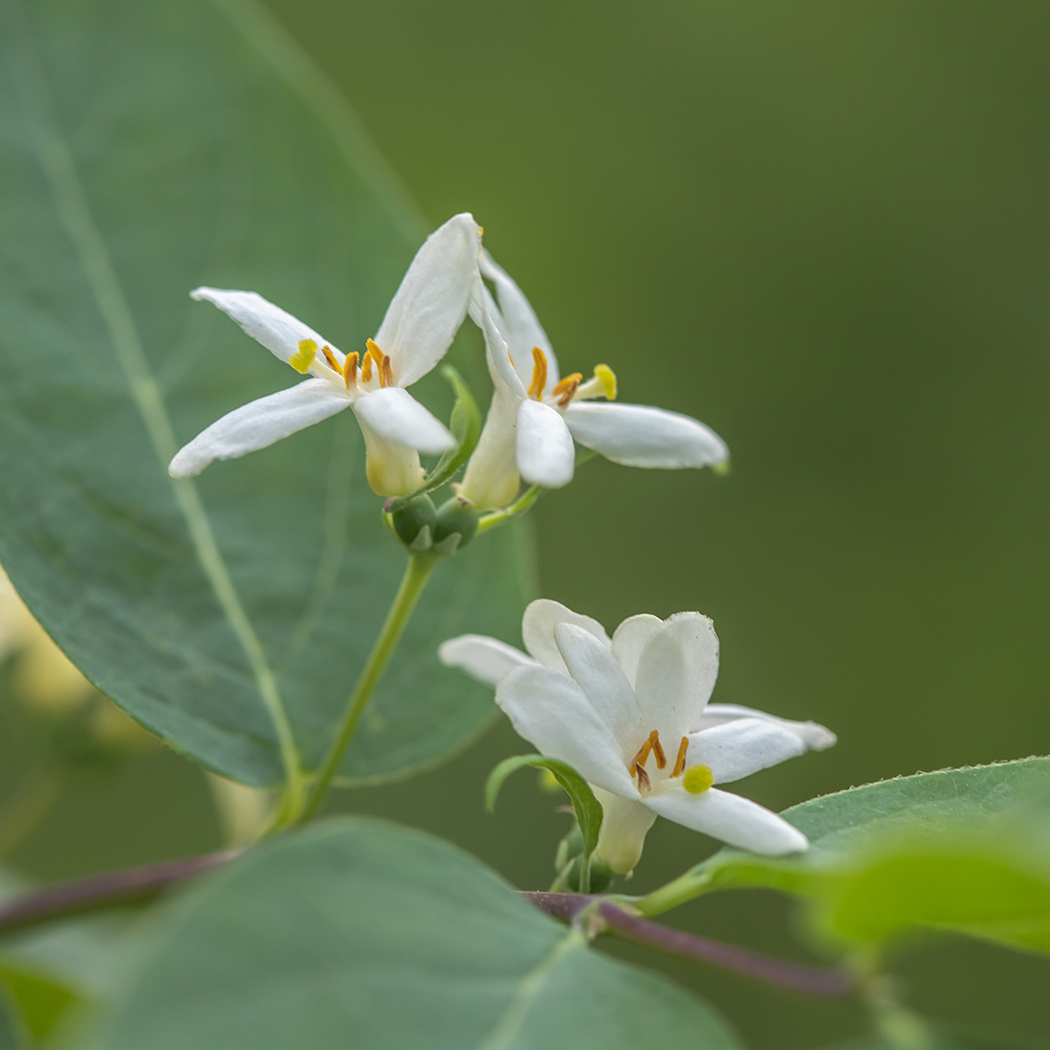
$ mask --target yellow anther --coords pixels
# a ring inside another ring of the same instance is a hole
[[[547,362],[544,352],[538,347],[533,347],[532,354],[534,363],[532,381],[527,391],[528,396],[537,400],[542,400],[543,393],[547,383]]]
[[[714,782],[713,773],[710,767],[698,764],[688,768],[683,777],[683,786],[687,792],[697,795],[704,793],[712,787]]]
[[[321,350],[330,368],[342,376],[343,370],[328,345],[324,345]]]
[[[650,735],[649,741],[652,747],[658,769],[664,769],[667,764],[666,756],[660,741],[658,731],[654,729]]]
[[[600,364],[595,366],[594,371],[594,375],[601,383],[604,389],[606,399],[612,401],[616,399],[617,395],[617,382],[615,374],[606,364]]]
[[[629,771],[632,778],[638,770],[642,769],[652,749],[652,741],[650,736],[645,742],[629,764]]]
[[[577,390],[583,375],[577,372],[565,377],[556,384],[552,391],[552,396],[558,398],[558,404],[562,407],[566,407],[571,401]]]
[[[362,384],[366,384],[372,379],[373,363],[373,358],[367,352],[361,362],[361,380]]]
[[[347,356],[343,372],[344,376],[345,387],[349,390],[351,384],[356,385],[357,372],[359,359],[359,353],[353,352]]]
[[[685,767],[686,755],[689,743],[688,737],[683,735],[679,748],[676,760],[674,766],[670,775],[672,778],[677,777],[682,773]]]
[[[305,339],[299,342],[297,352],[290,357],[289,364],[299,373],[306,374],[316,356],[318,348],[316,342],[311,339]]]
[[[638,783],[638,788],[640,793],[647,794],[651,788],[651,781],[644,767],[640,766],[637,767]]]
[[[381,366],[384,355],[382,350],[371,338],[366,341],[366,353],[373,358],[377,368]]]
[[[392,374],[391,360],[389,355],[384,355],[380,366],[378,372],[381,387],[394,386]]]

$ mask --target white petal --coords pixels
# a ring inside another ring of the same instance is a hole
[[[403,388],[387,387],[359,396],[354,405],[355,413],[383,439],[429,454],[439,454],[455,446],[455,439],[445,426]]]
[[[460,490],[461,494],[474,502],[480,511],[501,507],[513,501],[521,484],[516,463],[516,418],[519,401],[506,387],[497,385],[478,443],[469,460]]]
[[[376,494],[384,497],[406,495],[421,486],[424,475],[417,450],[397,442],[392,442],[381,436],[359,415],[358,422],[365,442],[366,458],[366,477],[369,485]]]
[[[477,223],[467,212],[453,217],[428,237],[413,260],[388,308],[374,341],[390,357],[392,373],[397,385],[407,387],[429,372],[445,354],[464,318],[476,279],[481,240]]]
[[[714,686],[718,668],[718,641],[710,618],[695,612],[683,612],[670,617],[652,636],[641,651],[634,690],[645,723],[659,730],[666,748],[674,752],[681,738],[695,726]]]
[[[706,706],[695,730],[706,729],[742,718],[758,718],[773,723],[798,735],[811,750],[823,750],[834,745],[837,741],[836,735],[825,727],[812,721],[797,721],[786,719],[742,705],[713,703]]]
[[[474,320],[482,330],[485,339],[487,360],[490,374],[497,391],[503,386],[519,400],[527,396],[527,384],[523,384],[512,361],[508,344],[499,326],[500,320],[497,308],[488,290],[482,285],[474,298],[471,311]]]
[[[720,437],[702,423],[685,415],[647,406],[600,402],[573,402],[565,411],[566,422],[574,438],[612,461],[629,466],[649,468],[695,468],[724,463],[728,457],[728,449]]]
[[[760,854],[779,855],[805,850],[809,845],[805,835],[778,815],[752,801],[737,795],[713,788],[696,796],[683,790],[646,797],[643,802],[658,814],[685,826],[711,836],[733,846]]]
[[[528,666],[517,668],[504,677],[497,687],[496,702],[509,717],[516,731],[543,754],[569,763],[588,781],[617,794],[631,796],[637,793],[612,733],[593,709],[581,689],[569,676],[545,667]]]
[[[576,613],[560,603],[549,599],[536,599],[528,605],[523,615],[522,632],[525,647],[534,659],[546,666],[568,674],[568,670],[554,637],[555,627],[561,623],[570,623],[582,627],[599,640],[607,649],[612,645],[603,626],[592,618]]]
[[[320,348],[327,344],[342,365],[343,355],[332,343],[289,313],[271,303],[254,292],[201,287],[190,293],[193,299],[211,302],[238,323],[245,332],[259,342],[285,363],[298,351],[300,340],[312,340]]]
[[[520,288],[486,251],[482,251],[480,266],[482,275],[492,281],[496,290],[501,318],[500,329],[508,344],[518,376],[526,387],[530,386],[532,374],[532,359],[531,350],[536,347],[544,351],[547,359],[547,381],[544,392],[549,392],[558,381],[558,364],[549,340],[529,302]]]
[[[712,768],[715,784],[731,782],[804,753],[808,748],[800,736],[771,722],[760,719],[737,719],[722,725],[688,734],[687,765],[702,764]]]
[[[554,638],[571,676],[582,689],[591,705],[616,737],[625,756],[634,754],[648,735],[648,731],[643,725],[631,685],[611,653],[607,642],[601,641],[585,628],[568,622],[560,622],[554,626]]]
[[[494,638],[473,634],[468,634],[444,641],[439,648],[439,658],[445,665],[457,667],[478,681],[495,687],[503,677],[516,667],[534,665],[534,661],[522,651]]]
[[[560,413],[552,407],[531,399],[521,401],[516,420],[516,455],[519,472],[526,482],[548,488],[559,488],[571,481],[574,473],[575,451],[572,438]]]
[[[595,794],[603,808],[603,819],[595,852],[616,874],[627,874],[633,870],[642,854],[646,834],[656,820],[656,813],[638,799],[627,799],[596,787]]]
[[[351,399],[327,380],[315,378],[241,406],[222,417],[199,434],[176,454],[169,466],[169,473],[174,477],[188,477],[201,473],[213,460],[235,458],[270,445],[279,440],[351,406]]]
[[[623,621],[615,630],[612,640],[612,652],[633,688],[635,683],[639,659],[644,645],[664,623],[660,618],[650,614],[638,614]]]

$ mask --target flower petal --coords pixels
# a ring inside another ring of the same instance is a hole
[[[714,686],[718,668],[718,641],[711,619],[696,612],[685,612],[672,615],[652,636],[641,651],[634,690],[645,723],[659,730],[667,745],[672,748],[695,726]]]
[[[797,721],[786,719],[742,705],[713,703],[706,706],[694,731],[708,729],[741,718],[756,718],[771,722],[798,735],[811,750],[823,750],[834,745],[837,741],[836,735],[821,724],[810,721]]]
[[[807,749],[806,744],[801,736],[770,721],[754,718],[742,718],[690,734],[687,756],[688,765],[703,764],[712,769],[715,784],[734,781],[804,753]]]
[[[519,472],[526,482],[548,488],[559,488],[571,481],[574,475],[575,451],[572,438],[560,413],[552,407],[531,399],[521,401],[516,420],[516,455]]]
[[[468,212],[453,217],[429,236],[415,256],[389,306],[374,341],[391,359],[391,369],[396,385],[407,387],[429,372],[445,354],[464,319],[476,279],[481,240],[477,223]]]
[[[169,473],[176,478],[195,476],[216,459],[231,459],[268,446],[279,440],[351,406],[351,399],[325,379],[314,378],[241,406],[222,417],[199,434],[176,454],[169,466]]]
[[[546,666],[568,674],[568,669],[555,640],[554,629],[560,623],[570,623],[584,628],[608,648],[612,645],[603,626],[592,618],[576,613],[560,603],[549,599],[536,599],[528,605],[523,615],[522,632],[525,647],[534,659]]]
[[[565,410],[565,420],[574,438],[612,461],[629,466],[666,469],[695,468],[724,463],[728,457],[728,449],[720,437],[702,423],[688,416],[648,406],[600,402],[574,402]]]
[[[750,800],[737,795],[712,788],[696,796],[682,790],[647,797],[643,802],[659,815],[736,847],[761,854],[780,855],[804,850],[809,846],[805,835],[780,816]]]
[[[302,340],[311,340],[320,348],[326,344],[342,365],[344,356],[332,343],[292,315],[271,303],[255,292],[200,287],[190,293],[193,299],[211,302],[238,323],[245,332],[259,342],[285,363],[296,353]]]
[[[358,422],[364,439],[366,458],[366,477],[369,485],[376,494],[385,497],[406,495],[417,489],[423,481],[424,472],[420,462],[419,454],[416,450],[398,442],[392,442],[381,436],[363,419],[358,415]]]
[[[525,388],[530,385],[532,376],[532,360],[531,351],[535,347],[544,351],[547,361],[547,381],[543,393],[548,393],[558,382],[558,364],[550,342],[527,298],[516,283],[492,258],[487,251],[483,251],[480,260],[480,269],[483,276],[494,283],[499,306],[499,327],[514,359],[515,369]]]
[[[483,333],[486,345],[486,354],[489,371],[497,392],[503,387],[518,399],[527,397],[526,385],[519,376],[512,360],[506,339],[499,327],[501,319],[492,296],[479,279],[471,304],[471,316]]]
[[[445,426],[404,389],[397,387],[386,387],[359,396],[354,405],[355,413],[383,439],[429,454],[439,454],[455,446],[455,439]]]
[[[459,668],[476,680],[495,687],[503,677],[516,667],[534,665],[534,661],[522,651],[494,638],[473,634],[467,634],[446,641],[439,646],[438,655],[443,664]]]
[[[595,794],[603,809],[603,819],[595,852],[616,874],[627,874],[633,870],[642,854],[646,834],[656,819],[656,813],[637,798],[630,800],[596,787]]]
[[[612,733],[593,709],[581,689],[569,676],[546,667],[524,666],[511,671],[497,686],[496,701],[508,716],[518,734],[530,742],[543,754],[569,763],[588,781],[616,794],[630,796],[637,793]]]
[[[516,435],[515,424],[519,400],[504,386],[497,384],[478,443],[469,459],[459,493],[473,501],[480,512],[500,507],[512,502],[521,486],[516,461]]]
[[[584,627],[568,622],[561,622],[554,625],[554,638],[570,674],[583,691],[591,705],[615,736],[625,759],[636,752],[649,733],[644,725],[631,686],[611,652],[608,643],[601,641]]]
[[[660,618],[650,614],[638,614],[623,621],[615,630],[612,641],[612,652],[633,688],[636,679],[638,664],[643,647],[656,631],[662,626],[663,622]]]

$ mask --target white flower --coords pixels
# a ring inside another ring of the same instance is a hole
[[[505,505],[514,498],[521,480],[548,488],[562,487],[573,478],[575,457],[573,439],[620,464],[651,468],[694,468],[725,463],[729,453],[723,441],[710,429],[688,416],[647,406],[611,403],[617,395],[616,377],[607,365],[596,365],[593,377],[585,381],[579,372],[559,379],[558,364],[545,332],[519,286],[484,252],[480,272],[494,284],[499,307],[481,283],[470,311],[485,335],[489,369],[495,388],[484,430],[467,468],[461,491],[482,510]]]
[[[816,723],[790,721],[736,705],[707,705],[718,669],[718,643],[710,618],[688,611],[663,620],[643,613],[623,621],[610,639],[600,624],[553,601],[539,599],[527,607],[521,628],[528,655],[495,639],[471,634],[452,639],[440,646],[441,659],[496,687],[496,700],[520,734],[545,755],[570,763],[592,786],[605,812],[596,853],[616,873],[630,872],[641,855],[645,836],[658,814],[743,849],[774,856],[806,849],[805,836],[780,816],[743,797],[714,788],[813,749],[823,749],[835,743],[835,735]]]
[[[408,269],[373,340],[367,340],[365,352],[346,355],[304,323],[252,292],[199,288],[191,295],[215,304],[271,352],[310,379],[236,409],[208,427],[175,455],[168,470],[175,478],[196,475],[214,460],[234,458],[264,447],[347,408],[353,408],[366,442],[368,483],[379,495],[402,495],[418,487],[422,474],[418,453],[440,454],[455,445],[446,427],[404,389],[433,369],[448,349],[465,316],[477,279],[480,231],[471,215],[464,213],[451,218],[425,241]]]

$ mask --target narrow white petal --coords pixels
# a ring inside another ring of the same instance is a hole
[[[543,754],[569,763],[588,781],[619,795],[637,794],[615,738],[591,706],[581,689],[569,676],[545,667],[525,666],[513,670],[500,681],[496,693],[496,702],[508,716],[518,734],[530,742]]]
[[[474,298],[471,313],[475,322],[481,329],[485,340],[487,361],[490,374],[498,392],[502,386],[518,399],[524,399],[527,395],[527,380],[524,384],[517,372],[505,337],[500,328],[501,319],[491,295],[482,285]]]
[[[521,484],[516,462],[516,418],[519,401],[505,386],[497,385],[478,443],[469,460],[460,490],[461,494],[474,502],[480,511],[501,507],[513,501]]]
[[[503,677],[516,667],[534,665],[535,661],[519,650],[494,638],[473,634],[468,634],[444,641],[439,648],[439,657],[442,663],[459,668],[476,680],[495,687]]]
[[[343,355],[332,343],[292,315],[271,303],[255,292],[201,287],[190,293],[193,299],[211,302],[238,323],[242,329],[286,363],[296,353],[302,340],[311,340],[320,348],[327,344],[342,365]]]
[[[176,454],[169,466],[169,473],[174,477],[188,477],[201,473],[213,460],[235,458],[270,445],[279,440],[352,406],[350,398],[327,380],[315,378],[243,405],[222,417],[199,434]]]
[[[803,833],[778,815],[752,801],[737,795],[713,788],[695,796],[683,790],[650,796],[643,802],[659,815],[736,847],[761,854],[778,855],[802,851],[808,847],[808,841]]]
[[[663,622],[660,618],[650,614],[638,614],[623,621],[615,630],[612,640],[612,652],[633,688],[636,679],[638,664],[643,647],[656,631],[662,626]]]
[[[646,834],[656,820],[656,813],[638,799],[636,791],[633,799],[625,798],[596,787],[595,794],[603,808],[603,819],[595,852],[616,874],[627,874],[633,870],[642,854]]]
[[[407,391],[398,387],[387,387],[358,396],[354,406],[358,418],[364,421],[383,439],[429,454],[439,454],[455,446],[455,439],[445,426]]]
[[[646,643],[639,659],[635,685],[636,696],[644,721],[660,731],[667,747],[673,750],[680,739],[695,726],[714,686],[718,668],[718,641],[710,618],[695,612],[682,612],[669,617]]]
[[[462,213],[449,220],[428,237],[413,260],[388,308],[374,341],[390,358],[394,380],[400,386],[407,387],[429,372],[445,354],[465,317],[476,279],[481,240],[477,223],[469,213]]]
[[[769,721],[752,718],[733,720],[722,725],[689,734],[687,765],[702,764],[712,769],[715,784],[731,782],[804,753],[807,749],[804,740],[798,735]]]
[[[571,481],[574,475],[575,451],[572,438],[560,413],[552,407],[531,399],[521,401],[516,420],[516,455],[519,472],[526,482],[548,488],[559,488]]]
[[[724,463],[728,457],[728,449],[720,437],[702,423],[685,415],[647,406],[601,402],[574,402],[566,409],[565,419],[574,438],[612,461],[629,466],[649,468],[696,468]]]
[[[837,741],[836,735],[824,726],[812,721],[797,721],[786,719],[742,705],[710,703],[706,706],[694,730],[703,730],[742,718],[759,718],[795,733],[802,739],[810,750],[823,750],[834,745]]]
[[[600,640],[586,628],[567,622],[560,622],[554,626],[554,638],[570,674],[586,695],[591,705],[616,737],[623,752],[633,754],[643,743],[649,732],[643,725],[631,685],[610,651],[608,643]]]
[[[532,359],[531,350],[536,347],[544,351],[547,361],[548,372],[545,394],[558,382],[558,364],[550,342],[527,298],[516,283],[492,258],[487,252],[483,251],[480,260],[480,269],[484,277],[492,281],[496,290],[502,322],[500,328],[508,344],[519,377],[526,387],[530,384],[532,373]]]
[[[560,603],[549,599],[536,599],[528,605],[523,615],[522,632],[525,647],[534,659],[548,667],[568,674],[568,669],[556,642],[554,634],[555,627],[561,623],[569,623],[582,627],[600,641],[604,647],[609,648],[611,643],[603,626],[592,618],[576,613]]]
[[[373,491],[378,495],[385,497],[406,495],[419,487],[422,482],[424,475],[417,450],[397,442],[392,442],[378,434],[359,414],[358,421],[365,442],[366,458],[366,478]]]

